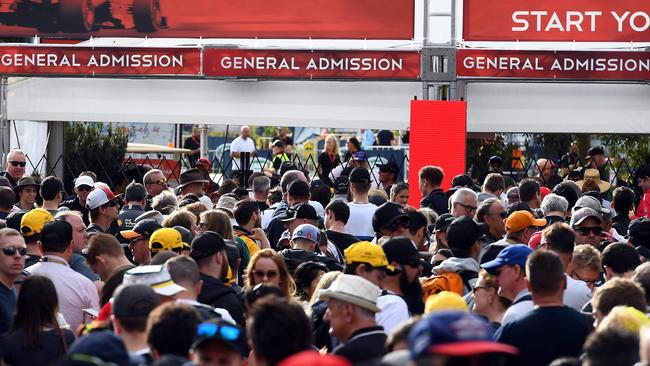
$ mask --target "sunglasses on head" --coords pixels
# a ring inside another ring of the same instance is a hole
[[[236,327],[227,325],[220,325],[208,322],[199,324],[197,331],[197,335],[200,337],[213,337],[218,334],[220,338],[229,341],[234,341],[238,339],[241,333],[240,329]]]
[[[13,166],[15,167],[20,166],[20,167],[24,167],[26,166],[26,162],[12,161],[8,162]]]
[[[9,256],[13,256],[18,252],[20,256],[26,256],[27,252],[27,248],[25,247],[18,247],[10,246],[8,247],[4,247],[2,250],[5,255]]]

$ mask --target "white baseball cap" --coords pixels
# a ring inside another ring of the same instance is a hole
[[[186,289],[172,281],[170,274],[166,267],[162,265],[145,265],[132,268],[126,272],[123,279],[123,284],[125,285],[137,283],[148,285],[158,294],[164,296],[172,296]]]
[[[80,176],[76,178],[75,183],[75,188],[76,188],[83,185],[87,186],[94,187],[94,182],[92,178],[88,176]]]
[[[95,209],[115,199],[116,197],[111,190],[104,186],[100,186],[89,193],[86,200],[86,204],[90,210]]]

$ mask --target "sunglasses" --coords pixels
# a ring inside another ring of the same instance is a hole
[[[502,219],[506,219],[507,217],[507,212],[503,211],[504,212],[496,213],[491,213],[488,215],[499,215]]]
[[[600,227],[580,227],[575,229],[582,235],[585,236],[589,235],[590,232],[594,234],[595,235],[601,235],[603,231],[604,230]]]
[[[24,167],[26,166],[26,162],[12,161],[8,162],[13,166],[15,167],[20,166],[20,167]]]
[[[154,183],[162,186],[166,186],[168,182],[168,180],[164,178],[153,182],[151,182],[151,184],[155,184]]]
[[[20,256],[26,256],[27,252],[27,248],[25,247],[18,247],[10,246],[8,247],[4,247],[2,250],[5,255],[9,256],[13,256],[18,252]]]
[[[265,276],[270,279],[275,277],[278,276],[278,272],[276,271],[270,271],[266,272],[257,270],[252,273],[257,277],[262,278],[266,277]]]
[[[477,210],[477,207],[468,205],[465,205],[461,203],[457,202],[454,203],[457,204],[464,208],[467,213],[469,213]]]
[[[234,341],[238,339],[241,333],[240,329],[236,327],[227,325],[221,325],[205,322],[207,323],[200,323],[197,329],[197,335],[200,337],[213,337],[217,335],[224,340],[230,341]]]
[[[77,189],[78,191],[89,192],[93,190],[94,188],[94,187],[82,185],[82,186],[77,187]]]

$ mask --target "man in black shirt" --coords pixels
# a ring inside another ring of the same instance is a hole
[[[113,223],[117,218],[120,207],[116,197],[107,186],[103,186],[92,191],[88,196],[86,200],[87,207],[90,211],[91,224],[87,228],[87,233],[101,232],[115,234],[109,231]]]
[[[192,133],[190,137],[187,138],[184,142],[183,149],[188,149],[191,151],[187,155],[188,161],[190,167],[194,167],[196,162],[200,157],[200,138],[201,130],[198,125],[194,125],[192,129]]]
[[[16,186],[18,181],[22,178],[25,172],[26,160],[25,153],[21,150],[17,149],[13,149],[8,153],[7,158],[6,171],[0,172],[0,176],[1,175],[5,176],[10,182],[12,188]]]
[[[285,153],[290,155],[293,151],[293,147],[294,143],[292,137],[288,135],[288,132],[286,128],[282,127],[278,128],[278,135],[272,138],[271,141],[272,143],[277,140],[283,141],[285,149]]]
[[[384,346],[387,336],[382,327],[377,325],[374,315],[381,310],[377,306],[377,300],[381,292],[380,288],[360,276],[341,274],[337,278],[327,290],[321,290],[319,299],[328,301],[328,309],[325,315],[324,319],[330,322],[330,334],[336,337],[343,343],[333,350],[333,354],[344,357],[354,364],[366,363],[370,364],[381,358],[384,353]]]
[[[228,266],[226,250],[226,245],[223,239],[215,232],[208,231],[200,234],[193,239],[191,247],[190,257],[196,261],[200,272],[200,277],[203,283],[202,287],[197,299],[201,303],[209,305],[215,308],[222,308],[227,310],[235,321],[241,326],[245,325],[244,311],[245,307],[243,299],[237,293],[234,289],[224,284],[222,280],[227,276]]]
[[[117,218],[120,231],[132,230],[135,226],[136,222],[135,223],[136,218],[145,212],[144,208],[146,203],[146,198],[147,192],[144,186],[139,183],[132,182],[126,187],[125,194],[125,205],[119,213]]]
[[[94,180],[89,176],[84,175],[76,178],[74,182],[75,186],[74,190],[77,195],[61,203],[60,207],[66,207],[72,211],[79,211],[82,215],[83,220],[87,227],[90,223],[89,210],[86,205],[86,200],[89,194],[94,188]]]
[[[12,210],[15,203],[16,203],[16,199],[15,194],[12,189],[8,187],[0,186],[0,219],[4,220]]]
[[[450,212],[448,210],[447,198],[441,186],[444,175],[443,171],[439,167],[433,166],[424,166],[419,173],[419,189],[423,196],[423,197],[420,203],[420,207],[426,207],[430,208],[440,215]]]
[[[360,241],[358,238],[346,232],[345,225],[347,224],[350,214],[350,208],[345,202],[338,200],[330,202],[325,209],[325,214],[326,214],[324,222],[326,230],[325,232],[327,239],[337,246],[341,252],[351,245]]]
[[[566,285],[566,278],[564,274],[564,266],[559,256],[551,251],[536,251],[529,256],[526,265],[526,285],[531,290],[533,302],[536,308],[522,318],[503,325],[497,333],[497,341],[515,346],[520,350],[522,364],[533,366],[546,366],[554,360],[561,357],[577,357],[581,354],[583,345],[590,331],[589,325],[583,316],[575,310],[563,304],[563,296]]]

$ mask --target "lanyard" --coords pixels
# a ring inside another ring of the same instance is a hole
[[[39,260],[42,262],[49,262],[59,264],[66,266],[68,266],[68,263],[64,260],[59,259],[51,257],[43,257]]]

